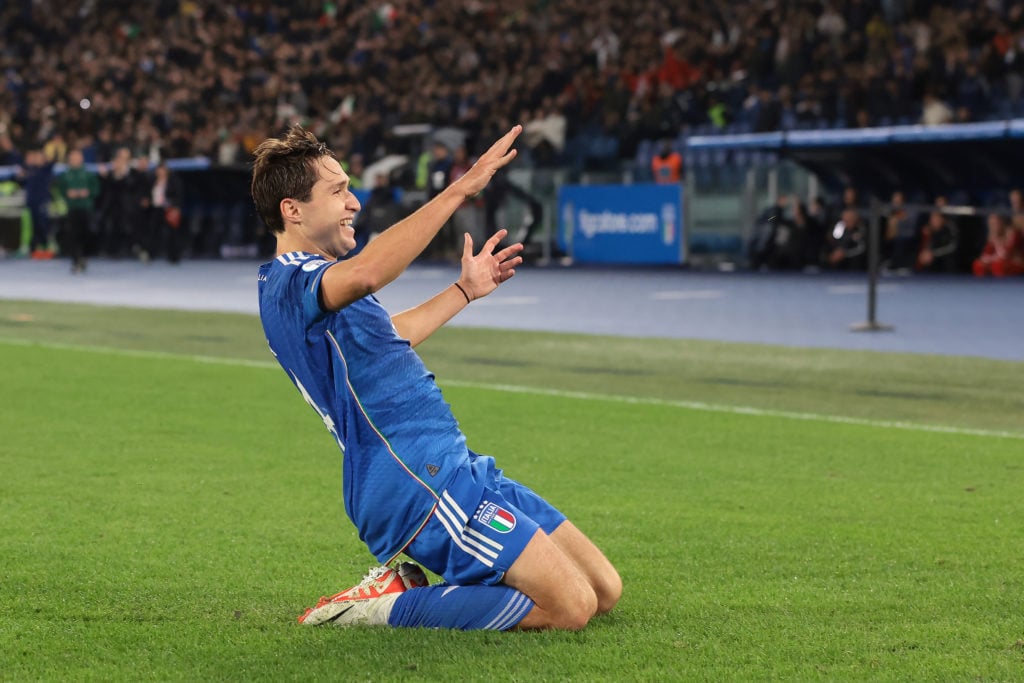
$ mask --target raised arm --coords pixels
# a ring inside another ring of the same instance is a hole
[[[329,268],[321,281],[321,301],[327,310],[339,310],[348,304],[380,289],[398,277],[429,244],[433,238],[466,198],[477,194],[484,189],[496,172],[516,157],[516,150],[510,148],[523,129],[517,124],[485,152],[467,173],[418,210],[382,233],[355,256]]]
[[[414,347],[427,338],[471,302],[492,292],[501,284],[515,275],[515,267],[523,262],[519,254],[524,246],[519,242],[494,253],[501,241],[508,233],[503,229],[494,234],[485,244],[479,254],[474,255],[472,237],[466,232],[462,260],[462,271],[457,281],[427,301],[413,308],[393,316],[392,321],[400,336],[409,340]]]

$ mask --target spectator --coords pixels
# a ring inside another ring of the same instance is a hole
[[[762,211],[754,225],[748,251],[749,267],[755,270],[769,268],[774,266],[776,247],[776,236],[786,208],[787,198],[779,197],[776,203],[766,208]]]
[[[428,197],[433,198],[448,186],[453,165],[451,153],[447,145],[439,140],[435,140],[431,146],[431,159],[428,166]]]
[[[782,107],[778,99],[771,90],[764,88],[757,93],[756,97],[752,97],[750,107],[754,115],[754,132],[765,132],[777,130],[781,127],[782,119]]]
[[[68,146],[61,131],[57,131],[43,146],[42,150],[45,158],[54,164],[63,163],[67,160]]]
[[[51,186],[54,164],[46,159],[41,149],[32,149],[26,154],[24,166],[19,168],[18,176],[25,193],[25,201],[32,220],[32,233],[30,243],[30,251],[33,259],[50,259],[55,255],[51,245],[51,225],[49,213],[49,206],[51,199]]]
[[[789,200],[790,211],[776,238],[776,248],[778,256],[776,267],[788,269],[797,269],[804,265],[803,255],[807,232],[817,228],[806,207],[797,196],[793,195]]]
[[[551,97],[546,97],[539,110],[524,123],[523,142],[531,149],[536,165],[545,166],[553,165],[561,156],[565,148],[567,123],[565,116],[560,112]]]
[[[1010,227],[1024,237],[1024,192],[1016,188],[1009,191],[1009,199],[1011,215],[1010,218]]]
[[[852,186],[848,186],[843,189],[843,192],[839,200],[830,207],[827,219],[827,224],[829,228],[842,221],[845,212],[851,210],[858,213],[860,208],[858,205],[859,199],[859,194],[856,188]]]
[[[162,247],[169,262],[176,265],[180,260],[184,241],[182,235],[182,215],[181,208],[183,191],[180,179],[171,171],[165,162],[161,162],[155,169],[152,181],[149,186],[150,192],[148,211],[148,232],[154,253]]]
[[[886,260],[883,268],[894,270],[901,274],[909,273],[914,264],[915,256],[919,239],[916,227],[917,218],[906,209],[903,191],[896,191],[892,193],[890,213],[886,220],[884,238],[883,255]]]
[[[56,179],[56,187],[65,201],[68,209],[66,243],[71,261],[71,273],[81,273],[85,271],[87,264],[85,256],[86,246],[92,227],[94,209],[100,190],[100,184],[97,175],[84,167],[84,158],[81,150],[72,150],[68,156],[68,169]]]
[[[951,108],[934,93],[929,92],[924,96],[921,123],[926,126],[933,126],[951,123],[953,120],[953,112]]]
[[[830,4],[826,4],[824,9],[818,19],[816,25],[818,32],[835,42],[840,41],[846,32],[847,27],[846,22],[842,15]]]
[[[783,196],[772,206],[763,211],[754,232],[755,238],[752,244],[751,268],[782,269],[793,269],[802,266],[805,232],[812,227],[804,206],[796,196]]]
[[[5,132],[0,132],[0,166],[20,166],[23,162],[23,158],[15,146],[10,135]]]
[[[127,248],[131,235],[130,219],[133,213],[136,197],[132,187],[129,149],[123,146],[115,152],[113,160],[108,164],[101,164],[99,172],[101,179],[101,196],[98,220],[99,236],[99,251],[110,256],[121,256]]]
[[[980,120],[990,108],[989,101],[990,92],[989,85],[984,77],[979,72],[979,66],[975,63],[967,63],[964,67],[963,74],[958,80],[956,87],[956,101],[958,114],[957,119],[964,122]]]
[[[973,263],[972,269],[975,276],[982,277],[989,275],[997,277],[1011,276],[1024,274],[1024,240],[1021,233],[1011,227],[1003,216],[996,214],[990,214],[987,219],[988,239],[981,254]]]
[[[154,179],[150,171],[148,157],[137,157],[129,174],[128,182],[130,198],[125,219],[132,241],[132,252],[140,261],[147,262],[156,250],[159,233],[154,230],[152,196]]]
[[[543,206],[538,199],[518,185],[509,181],[506,173],[498,173],[484,191],[484,222],[487,234],[492,234],[503,227],[509,230],[507,242],[524,244],[524,257],[534,252],[536,248],[543,249],[543,244],[533,244],[531,239],[535,228],[541,224],[543,216]],[[525,205],[523,224],[518,230],[504,222],[499,224],[498,215],[501,210],[507,208],[510,200],[517,200]]]
[[[474,159],[470,158],[467,152],[465,145],[460,145],[456,147],[452,157],[448,180],[449,185],[463,176],[473,165]]]
[[[840,220],[836,222],[829,237],[827,263],[832,269],[849,270],[860,270],[864,268],[866,247],[865,232],[862,220],[858,211],[848,207],[842,212]]]
[[[401,209],[395,195],[395,190],[388,175],[381,173],[375,176],[372,189],[361,211],[357,214],[356,223],[356,237],[358,248],[363,247],[379,233],[397,222],[401,217]]]
[[[350,187],[354,189],[362,189],[364,185],[363,180],[363,176],[365,172],[365,165],[363,155],[359,153],[354,153],[349,156],[347,164],[344,168],[350,179]]]
[[[916,270],[924,272],[953,272],[956,268],[956,252],[958,240],[958,233],[956,228],[940,210],[931,211],[921,232],[916,262]],[[944,203],[940,198],[935,202],[940,205]]]
[[[666,140],[661,143],[658,153],[653,156],[651,162],[651,169],[655,183],[662,184],[677,184],[681,182],[683,174],[683,163],[682,156],[672,148],[671,141]]]
[[[801,264],[804,270],[812,272],[816,271],[821,267],[827,238],[827,214],[823,200],[817,196],[812,198],[804,213],[804,225],[801,237]]]
[[[458,208],[451,218],[452,228],[451,243],[456,252],[463,238],[463,234],[468,232],[476,244],[487,238],[484,232],[484,223],[482,219],[483,199],[482,195],[467,200]],[[468,156],[467,151],[464,145],[459,145],[454,152],[449,177],[448,184],[454,183],[469,171],[476,160]]]
[[[448,146],[438,138],[431,144],[431,157],[428,168],[428,183],[427,192],[428,198],[433,198],[442,192],[449,184],[454,163]],[[453,259],[457,253],[453,226],[454,221],[450,219],[435,237],[431,246],[426,253],[429,256],[445,259]]]

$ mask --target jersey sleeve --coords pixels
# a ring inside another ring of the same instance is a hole
[[[323,276],[327,269],[338,262],[322,259],[313,259],[294,265],[295,270],[290,279],[290,287],[292,291],[292,295],[298,298],[301,304],[301,314],[307,328],[326,317],[328,313],[321,306],[319,291]]]

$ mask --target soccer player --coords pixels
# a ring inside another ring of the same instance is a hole
[[[296,125],[283,137],[264,140],[256,150],[251,191],[258,211],[277,240],[277,258],[258,269],[260,316],[272,351],[305,400],[314,409],[343,451],[343,491],[345,506],[362,539],[381,563],[357,586],[322,600],[298,619],[304,624],[371,625],[468,629],[579,629],[617,603],[621,593],[621,578],[599,549],[556,509],[525,486],[503,476],[491,457],[471,452],[447,403],[414,348],[475,299],[485,296],[515,275],[523,244],[497,249],[506,231],[497,231],[476,254],[471,236],[465,234],[459,279],[425,302],[392,317],[372,295],[401,274],[424,249],[461,204],[484,189],[494,174],[517,156],[512,146],[523,128],[516,126],[493,144],[466,173],[413,214],[386,230],[350,259],[342,259],[356,245],[352,220],[361,207],[337,158],[315,136]],[[419,566],[396,560],[403,553],[444,578],[444,583],[429,586]]]

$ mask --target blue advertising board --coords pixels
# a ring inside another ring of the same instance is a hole
[[[561,187],[559,193],[559,234],[562,247],[579,263],[648,264],[678,264],[684,262],[683,213],[682,185],[637,184],[633,185],[569,185]]]

